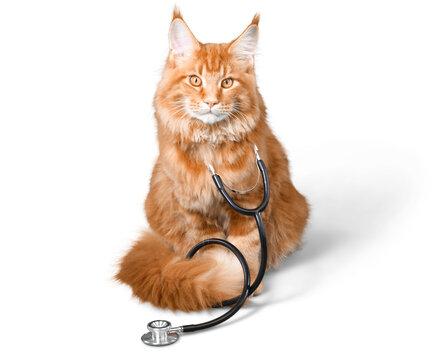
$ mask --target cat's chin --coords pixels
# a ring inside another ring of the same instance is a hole
[[[224,114],[216,114],[209,112],[211,113],[201,114],[194,114],[193,116],[197,119],[201,121],[206,124],[213,124],[225,119],[228,116]]]

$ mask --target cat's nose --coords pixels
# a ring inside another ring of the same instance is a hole
[[[211,109],[214,105],[218,104],[218,101],[217,100],[213,100],[209,99],[210,100],[204,100],[204,104],[205,102]]]

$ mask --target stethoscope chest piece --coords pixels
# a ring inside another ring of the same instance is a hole
[[[146,344],[152,346],[163,346],[171,344],[177,341],[179,337],[178,333],[171,332],[171,323],[165,320],[156,320],[151,322],[147,326],[149,332],[144,334],[140,339]]]

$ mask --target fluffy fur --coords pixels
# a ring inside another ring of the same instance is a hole
[[[253,149],[255,143],[268,169],[271,185],[271,200],[262,217],[266,227],[268,242],[268,267],[276,266],[280,260],[298,248],[308,216],[308,207],[305,199],[295,188],[290,179],[288,160],[284,149],[272,132],[266,120],[266,108],[257,87],[254,69],[254,55],[257,43],[259,16],[255,16],[251,23],[239,37],[227,44],[198,43],[176,8],[171,24],[169,37],[170,49],[165,68],[154,99],[155,115],[157,120],[159,152],[150,183],[150,191],[146,199],[145,208],[150,230],[144,233],[122,260],[116,278],[132,287],[134,296],[158,306],[187,311],[209,308],[240,293],[242,284],[242,271],[236,259],[224,249],[215,246],[201,250],[193,259],[186,260],[185,255],[191,247],[201,240],[214,237],[224,238],[236,245],[244,254],[249,264],[252,278],[257,274],[259,263],[259,238],[254,218],[242,216],[228,207],[215,187],[206,165],[211,164],[227,184],[237,189],[248,189],[258,180]],[[248,195],[233,194],[234,201],[248,208],[258,205],[263,195],[263,186],[262,182]],[[232,79],[232,87],[223,87],[223,79]],[[203,83],[198,86],[193,85],[195,76]]]

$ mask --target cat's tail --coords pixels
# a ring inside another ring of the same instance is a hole
[[[121,261],[120,269],[115,278],[131,286],[134,295],[142,301],[147,301],[159,307],[187,311],[206,309],[218,304],[227,299],[240,295],[243,284],[243,273],[238,261],[226,249],[222,249],[217,246],[199,252],[191,259],[186,259],[181,255],[177,254],[159,235],[153,232],[145,232]]]

